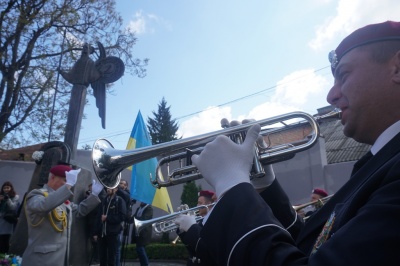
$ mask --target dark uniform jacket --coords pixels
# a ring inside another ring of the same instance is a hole
[[[400,133],[388,143],[359,170],[351,176],[349,180],[329,201],[304,224],[298,219],[287,231],[286,227],[296,219],[283,217],[271,202],[279,202],[282,195],[274,194],[275,198],[265,199],[264,190],[262,197],[255,192],[251,184],[243,183],[236,186],[227,192],[218,202],[202,230],[197,249],[202,250],[201,259],[207,258],[207,265],[323,265],[400,265],[400,156]]]
[[[195,224],[191,226],[187,232],[180,232],[178,228],[177,233],[182,241],[185,245],[188,251],[189,255],[189,257],[187,261],[187,266],[194,265],[202,265],[201,262],[200,258],[196,255],[196,244],[200,237],[200,233],[203,225],[202,224],[202,219]],[[197,251],[201,253],[201,250]]]
[[[119,234],[122,230],[122,222],[124,221],[126,213],[126,208],[125,201],[121,198],[116,195],[110,201],[110,197],[108,196],[103,200],[99,210],[98,211],[96,221],[96,228],[95,233],[99,238],[103,235],[115,234]],[[101,215],[103,214],[107,215],[105,222],[101,222]]]

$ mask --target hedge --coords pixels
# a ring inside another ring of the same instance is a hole
[[[189,255],[187,250],[184,244],[179,243],[175,245],[169,244],[151,243],[145,247],[147,256],[151,260],[186,260]],[[137,254],[135,249],[137,245],[133,244],[128,244],[124,250],[124,258],[128,260],[133,260],[138,259]]]

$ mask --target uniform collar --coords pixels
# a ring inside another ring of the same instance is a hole
[[[380,150],[381,150],[383,146],[384,146],[393,138],[400,132],[400,121],[398,121],[392,125],[383,132],[377,139],[371,148],[371,151],[374,156]]]

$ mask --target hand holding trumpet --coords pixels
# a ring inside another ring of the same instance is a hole
[[[248,131],[243,144],[236,144],[228,137],[220,135],[213,141],[207,144],[201,154],[192,156],[192,160],[202,174],[205,179],[214,189],[218,198],[220,198],[226,191],[240,183],[249,183],[249,173],[252,165],[253,159],[254,145],[258,137],[260,130],[260,125],[254,124]]]
[[[263,175],[254,175],[257,177],[251,178],[250,177],[250,182],[258,193],[260,193],[266,188],[272,184],[275,179],[275,175],[271,164],[263,164],[262,167]],[[228,119],[224,118],[221,121],[221,127],[226,128],[227,128],[256,121],[255,119],[246,119],[242,120],[242,122],[235,120],[229,122]],[[269,146],[264,140],[263,136],[259,135],[257,138],[256,142],[258,147],[264,150],[268,150]],[[258,162],[252,162],[254,163],[252,164],[256,163]],[[255,152],[258,153],[258,151]]]
[[[192,225],[195,224],[196,224],[196,219],[194,215],[186,214],[180,214],[174,221],[175,224],[179,226],[180,233],[187,232]]]

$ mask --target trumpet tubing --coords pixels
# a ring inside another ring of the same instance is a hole
[[[177,159],[185,158],[190,160],[190,154],[196,153],[200,153],[205,144],[212,141],[219,135],[225,135],[235,139],[233,136],[238,135],[244,135],[251,126],[258,124],[262,127],[270,126],[279,123],[283,124],[285,128],[290,127],[283,122],[293,119],[303,119],[307,121],[313,130],[313,133],[308,141],[299,145],[283,145],[284,147],[268,149],[255,146],[255,163],[261,163],[266,164],[293,157],[295,153],[308,149],[314,145],[319,136],[319,127],[317,121],[326,118],[332,118],[340,116],[340,111],[335,111],[326,115],[318,117],[314,117],[304,112],[294,112],[244,124],[241,124],[213,132],[187,138],[131,150],[116,150],[110,142],[104,139],[99,139],[94,143],[92,151],[92,162],[94,171],[100,182],[107,188],[113,188],[117,186],[121,178],[118,174],[124,169],[130,166],[154,157],[161,156],[169,156],[160,160],[156,173],[155,179],[151,181],[153,185],[159,188],[183,183],[202,178],[202,175],[194,165],[187,165],[176,170],[164,181],[160,168],[162,164]],[[269,133],[276,131],[283,130],[280,128],[275,130],[268,130]]]
[[[203,208],[209,208],[215,205],[215,203],[210,203],[212,204],[198,206],[163,216],[147,220],[139,220],[134,217],[134,222],[137,236],[140,232],[140,231],[149,226],[152,226],[154,231],[158,234],[163,233],[170,232],[179,228],[174,222],[177,217],[182,214],[190,214],[194,215],[199,210]],[[195,219],[197,223],[199,221],[204,218],[203,217],[196,215]]]
[[[307,207],[311,205],[318,204],[318,203],[322,205],[324,205],[333,195],[333,194],[328,196],[315,201],[312,201],[301,205],[293,206],[293,208],[296,212]]]

